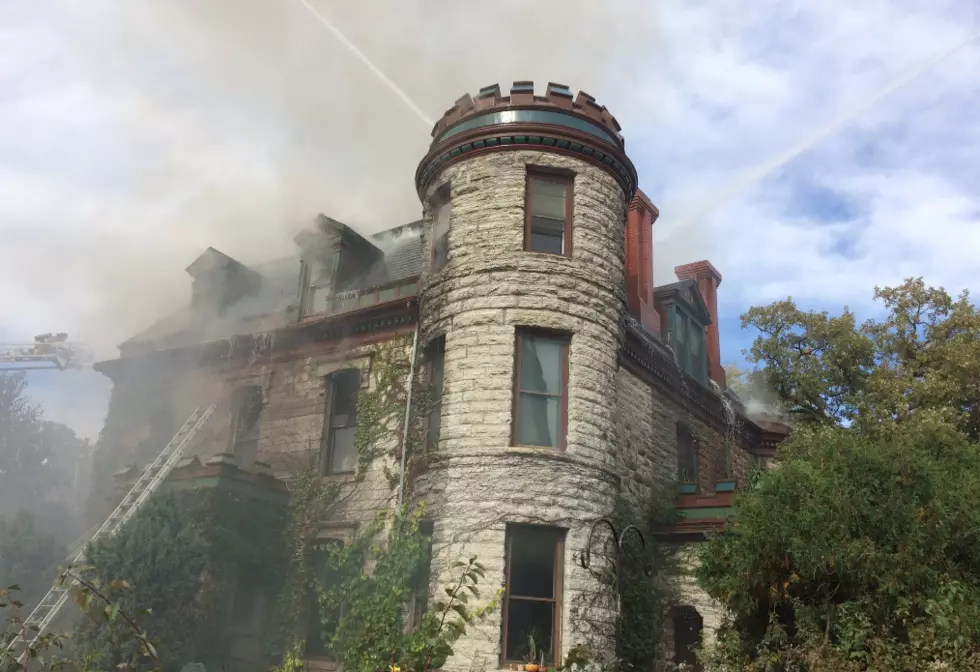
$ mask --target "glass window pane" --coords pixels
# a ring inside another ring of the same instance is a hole
[[[379,292],[379,302],[385,302],[390,301],[396,298],[397,294],[395,287],[388,287],[390,288],[381,289]]]
[[[332,444],[330,473],[344,473],[356,471],[357,460],[356,449],[354,440],[356,428],[352,426],[332,430]]]
[[[531,179],[531,215],[547,217],[564,221],[566,216],[566,185],[538,179]]]
[[[507,631],[506,635],[507,651],[507,659],[513,661],[523,661],[529,654],[529,636],[533,636],[539,657],[541,649],[549,652],[545,657],[546,664],[554,664],[551,648],[552,636],[554,629],[554,602],[547,602],[510,599],[508,605]]]
[[[330,426],[341,426],[353,424],[356,411],[356,407],[360,377],[360,371],[346,371],[333,375],[333,401],[332,415],[333,421]]]
[[[560,394],[562,390],[562,381],[563,359],[565,340],[558,339],[526,333],[521,336],[521,356],[520,389],[526,391],[531,391],[552,394]]]
[[[447,233],[435,239],[433,251],[433,268],[437,270],[443,267],[447,261],[448,257],[448,231]]]
[[[559,397],[534,394],[520,393],[517,435],[517,445],[558,448],[558,438],[560,401]]]
[[[427,424],[427,447],[434,448],[438,446],[441,424],[441,403],[435,403],[431,408]]]
[[[369,290],[360,295],[358,299],[358,307],[364,307],[374,305],[377,301],[377,293],[373,290]]]
[[[558,537],[550,530],[519,528],[512,536],[509,594],[513,596],[532,597],[554,599],[556,547]]]
[[[548,234],[542,234],[532,231],[529,240],[529,250],[534,252],[557,255],[564,255],[564,250],[563,239],[560,235],[556,236]]]
[[[399,287],[399,296],[411,296],[416,294],[418,288],[417,283],[407,283]]]

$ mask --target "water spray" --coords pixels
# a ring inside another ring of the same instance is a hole
[[[308,9],[324,27],[332,33],[336,39],[363,63],[368,69],[373,74],[404,103],[408,106],[415,115],[429,128],[434,127],[434,121],[396,84],[362,52],[337,28],[325,17],[321,14],[306,0],[298,0],[298,2]]]
[[[743,177],[708,203],[689,215],[682,215],[670,230],[675,232],[702,218],[721,205],[740,195],[757,183],[768,177],[823,140],[837,132],[849,123],[893,93],[903,88],[923,74],[946,60],[979,38],[979,31],[946,51],[928,58],[885,87],[876,92],[866,100],[777,156],[748,171]]]

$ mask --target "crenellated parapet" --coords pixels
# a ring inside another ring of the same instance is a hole
[[[499,84],[483,87],[475,97],[468,94],[461,97],[434,125],[430,150],[419,165],[416,175],[416,188],[422,195],[434,176],[464,156],[502,150],[523,150],[546,151],[573,156],[601,166],[612,174],[623,189],[627,202],[632,198],[637,186],[637,176],[634,166],[625,153],[625,144],[619,123],[606,107],[598,104],[592,96],[583,92],[574,95],[568,86],[549,82],[544,96],[535,95],[533,81],[515,81],[508,96],[502,96]]]

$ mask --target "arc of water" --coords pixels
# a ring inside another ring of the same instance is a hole
[[[916,66],[854,107],[783,152],[751,169],[731,186],[724,190],[715,198],[695,211],[678,219],[670,228],[674,234],[686,226],[702,218],[720,206],[730,201],[785,166],[823,140],[837,132],[865,112],[870,109],[895,92],[903,88],[922,75],[948,59],[980,37],[979,31],[950,48],[921,62]]]
[[[393,81],[361,51],[334,25],[306,0],[296,0],[313,14],[320,23],[349,51],[362,62],[374,76],[391,91],[430,129],[434,125],[434,121]]]

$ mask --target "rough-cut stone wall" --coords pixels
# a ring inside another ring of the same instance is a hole
[[[677,449],[676,426],[678,422],[687,423],[700,443],[699,462],[700,469],[699,488],[705,494],[714,492],[716,481],[725,478],[725,443],[726,429],[705,421],[700,415],[685,408],[679,401],[656,386],[652,386],[630,370],[620,367],[617,376],[617,424],[620,434],[618,442],[621,447],[622,491],[636,506],[648,501],[654,489],[673,485],[677,475]],[[705,637],[710,641],[723,616],[723,608],[706,595],[697,585],[692,573],[696,563],[695,552],[696,544],[681,544],[674,548],[680,570],[679,576],[665,577],[675,606],[691,606],[698,610],[703,619]],[[732,445],[733,478],[743,483],[752,458],[740,445]],[[664,634],[664,661],[673,660],[673,624],[668,620]]]
[[[693,606],[703,619],[702,641],[709,645],[714,641],[716,633],[724,617],[724,606],[709,597],[698,585],[694,577],[694,572],[697,566],[696,544],[677,544],[672,550],[678,563],[679,573],[670,579],[673,592],[677,597],[677,606]],[[669,661],[674,659],[674,631],[672,619],[667,619],[665,623],[664,643],[664,659]]]
[[[107,422],[115,450],[106,453],[106,468],[109,473],[134,464],[142,468],[158,454],[196,407],[216,403],[215,411],[184,451],[185,457],[195,455],[203,462],[220,453],[230,453],[233,448],[234,391],[246,385],[258,385],[262,390],[263,406],[259,420],[259,442],[257,456],[240,456],[239,466],[250,470],[256,460],[266,463],[279,475],[296,473],[317,463],[329,390],[324,378],[332,372],[346,368],[370,369],[373,353],[385,344],[380,343],[343,347],[318,355],[271,362],[260,357],[247,366],[213,367],[164,372],[146,376],[139,386],[133,376],[116,382],[112,398],[119,400],[111,407]],[[377,511],[390,507],[393,493],[384,475],[385,459],[374,461],[357,490],[344,492],[344,503],[331,520],[367,523]],[[154,410],[165,407],[173,418],[173,426],[162,432],[152,426]],[[101,498],[109,509],[100,512],[103,518],[120,495],[107,481]],[[362,385],[373,390],[376,383],[373,374],[364,376]],[[147,444],[138,455],[133,441],[141,439]],[[385,452],[390,446],[378,446]]]
[[[727,474],[725,450],[726,428],[708,422],[699,414],[688,409],[674,397],[661,389],[646,382],[629,369],[620,368],[617,375],[617,400],[616,409],[621,461],[624,477],[623,490],[638,502],[648,500],[654,485],[665,486],[673,484],[677,475],[677,423],[686,423],[699,443],[699,490],[705,494],[714,493],[716,482],[730,478],[741,481],[749,470],[753,457],[734,441],[730,445],[732,456],[732,475]]]
[[[423,277],[420,339],[425,343],[445,334],[445,369],[440,446],[428,474],[419,480],[417,491],[432,511],[434,526],[433,592],[438,595],[452,580],[451,561],[474,554],[487,566],[490,586],[503,585],[506,523],[534,523],[566,528],[561,655],[577,642],[581,620],[569,617],[577,597],[595,590],[595,580],[576,563],[592,521],[611,512],[619,488],[614,451],[616,371],[625,298],[623,293],[625,198],[616,181],[602,169],[575,159],[541,152],[513,151],[481,155],[449,167],[431,186],[426,201],[446,182],[450,183],[452,204],[448,261],[441,271]],[[567,450],[561,453],[548,449],[510,447],[516,327],[557,328],[572,334],[569,356]],[[524,234],[526,170],[529,165],[574,171],[571,258],[524,252]],[[500,654],[501,616],[499,610],[484,624],[467,632],[445,669],[496,668]],[[431,224],[432,213],[426,207],[425,218]]]

